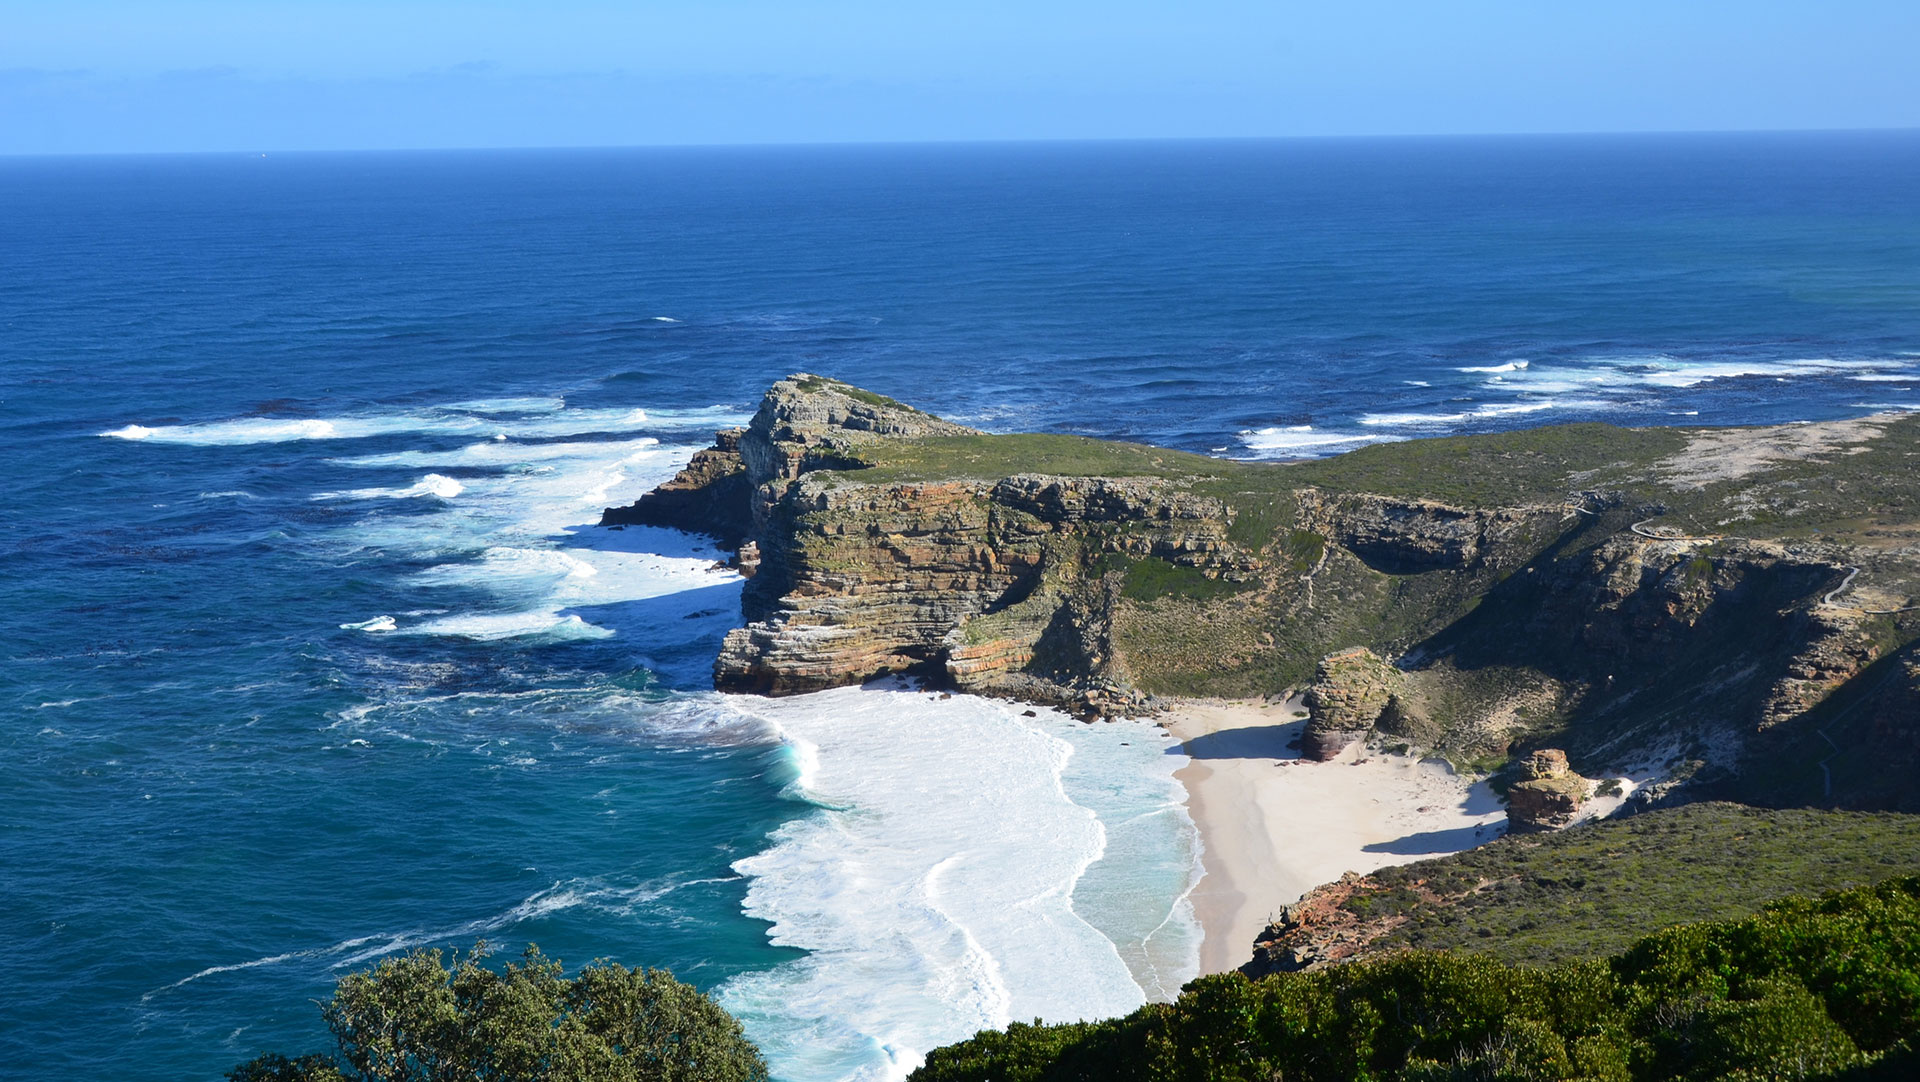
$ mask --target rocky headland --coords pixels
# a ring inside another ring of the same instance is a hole
[[[1291,464],[1240,463],[1153,447],[1060,435],[989,435],[834,380],[801,374],[773,385],[746,429],[725,431],[678,476],[631,507],[608,509],[604,524],[643,523],[711,533],[736,549],[744,572],[743,625],[728,636],[714,668],[718,688],[781,695],[913,672],[957,689],[1062,705],[1087,717],[1150,712],[1157,696],[1273,696],[1306,691],[1306,754],[1327,757],[1361,738],[1403,745],[1488,771],[1547,747],[1565,750],[1567,774],[1513,779],[1551,795],[1634,759],[1658,763],[1662,777],[1638,798],[1719,795],[1755,802],[1914,808],[1911,771],[1920,764],[1920,614],[1912,610],[1920,589],[1920,420],[1906,414],[1761,429],[1625,429],[1589,424],[1371,446],[1336,458]],[[1565,808],[1540,809],[1549,826]]]

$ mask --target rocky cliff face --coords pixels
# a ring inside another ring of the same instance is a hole
[[[1065,436],[989,436],[835,381],[800,374],[773,386],[748,428],[724,432],[669,484],[608,518],[716,533],[758,568],[743,597],[743,626],[728,636],[714,669],[718,687],[782,695],[912,671],[964,689],[1068,704],[1090,715],[1141,711],[1153,694],[1268,694],[1308,687],[1310,751],[1325,753],[1376,733],[1483,762],[1551,743],[1599,767],[1662,743],[1706,764],[1702,785],[1738,766],[1729,748],[1774,746],[1788,770],[1806,722],[1868,677],[1906,689],[1919,669],[1906,645],[1920,636],[1906,585],[1920,575],[1920,485],[1907,463],[1920,426],[1903,420],[1851,427],[1805,445],[1830,460],[1772,457],[1781,435],[1743,457],[1737,430],[1622,430],[1591,426],[1383,446],[1316,463],[1262,466]],[[1872,515],[1833,495],[1854,476],[1874,479]],[[1893,721],[1870,739],[1898,748],[1909,731]],[[1873,718],[1898,718],[1900,708],[1875,706]],[[1831,480],[1807,470],[1853,470]]]

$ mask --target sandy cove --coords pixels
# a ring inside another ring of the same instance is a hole
[[[1504,809],[1487,785],[1458,777],[1445,764],[1379,753],[1357,744],[1325,764],[1302,759],[1297,745],[1305,724],[1305,709],[1296,697],[1284,702],[1197,700],[1179,702],[1159,719],[1193,760],[1175,774],[1189,793],[1187,805],[1203,842],[1203,877],[1190,896],[1202,928],[1201,971],[1208,974],[1233,970],[1251,959],[1254,941],[1280,907],[1348,871],[1362,872],[1471,848],[1504,832]]]

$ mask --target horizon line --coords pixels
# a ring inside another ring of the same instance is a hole
[[[158,150],[0,151],[0,159],[131,158],[354,154],[429,154],[670,150],[824,149],[841,148],[1007,146],[1093,144],[1413,141],[1484,139],[1513,139],[1876,134],[1920,134],[1920,126],[1873,126],[1865,127],[1799,128],[1606,129],[1570,130],[1470,131],[1435,133],[1358,133],[1198,136],[1090,136],[916,139],[672,142],[650,143],[481,145],[393,147],[237,148]]]

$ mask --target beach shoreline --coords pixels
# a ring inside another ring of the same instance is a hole
[[[1202,876],[1189,897],[1202,931],[1201,974],[1233,971],[1251,958],[1256,938],[1282,906],[1349,871],[1362,872],[1472,848],[1504,833],[1504,808],[1485,782],[1458,776],[1442,762],[1385,753],[1359,742],[1324,764],[1301,758],[1297,744],[1306,724],[1305,706],[1297,696],[1284,700],[1179,700],[1159,718],[1191,760],[1174,775],[1187,790],[1187,808],[1203,842]]]

